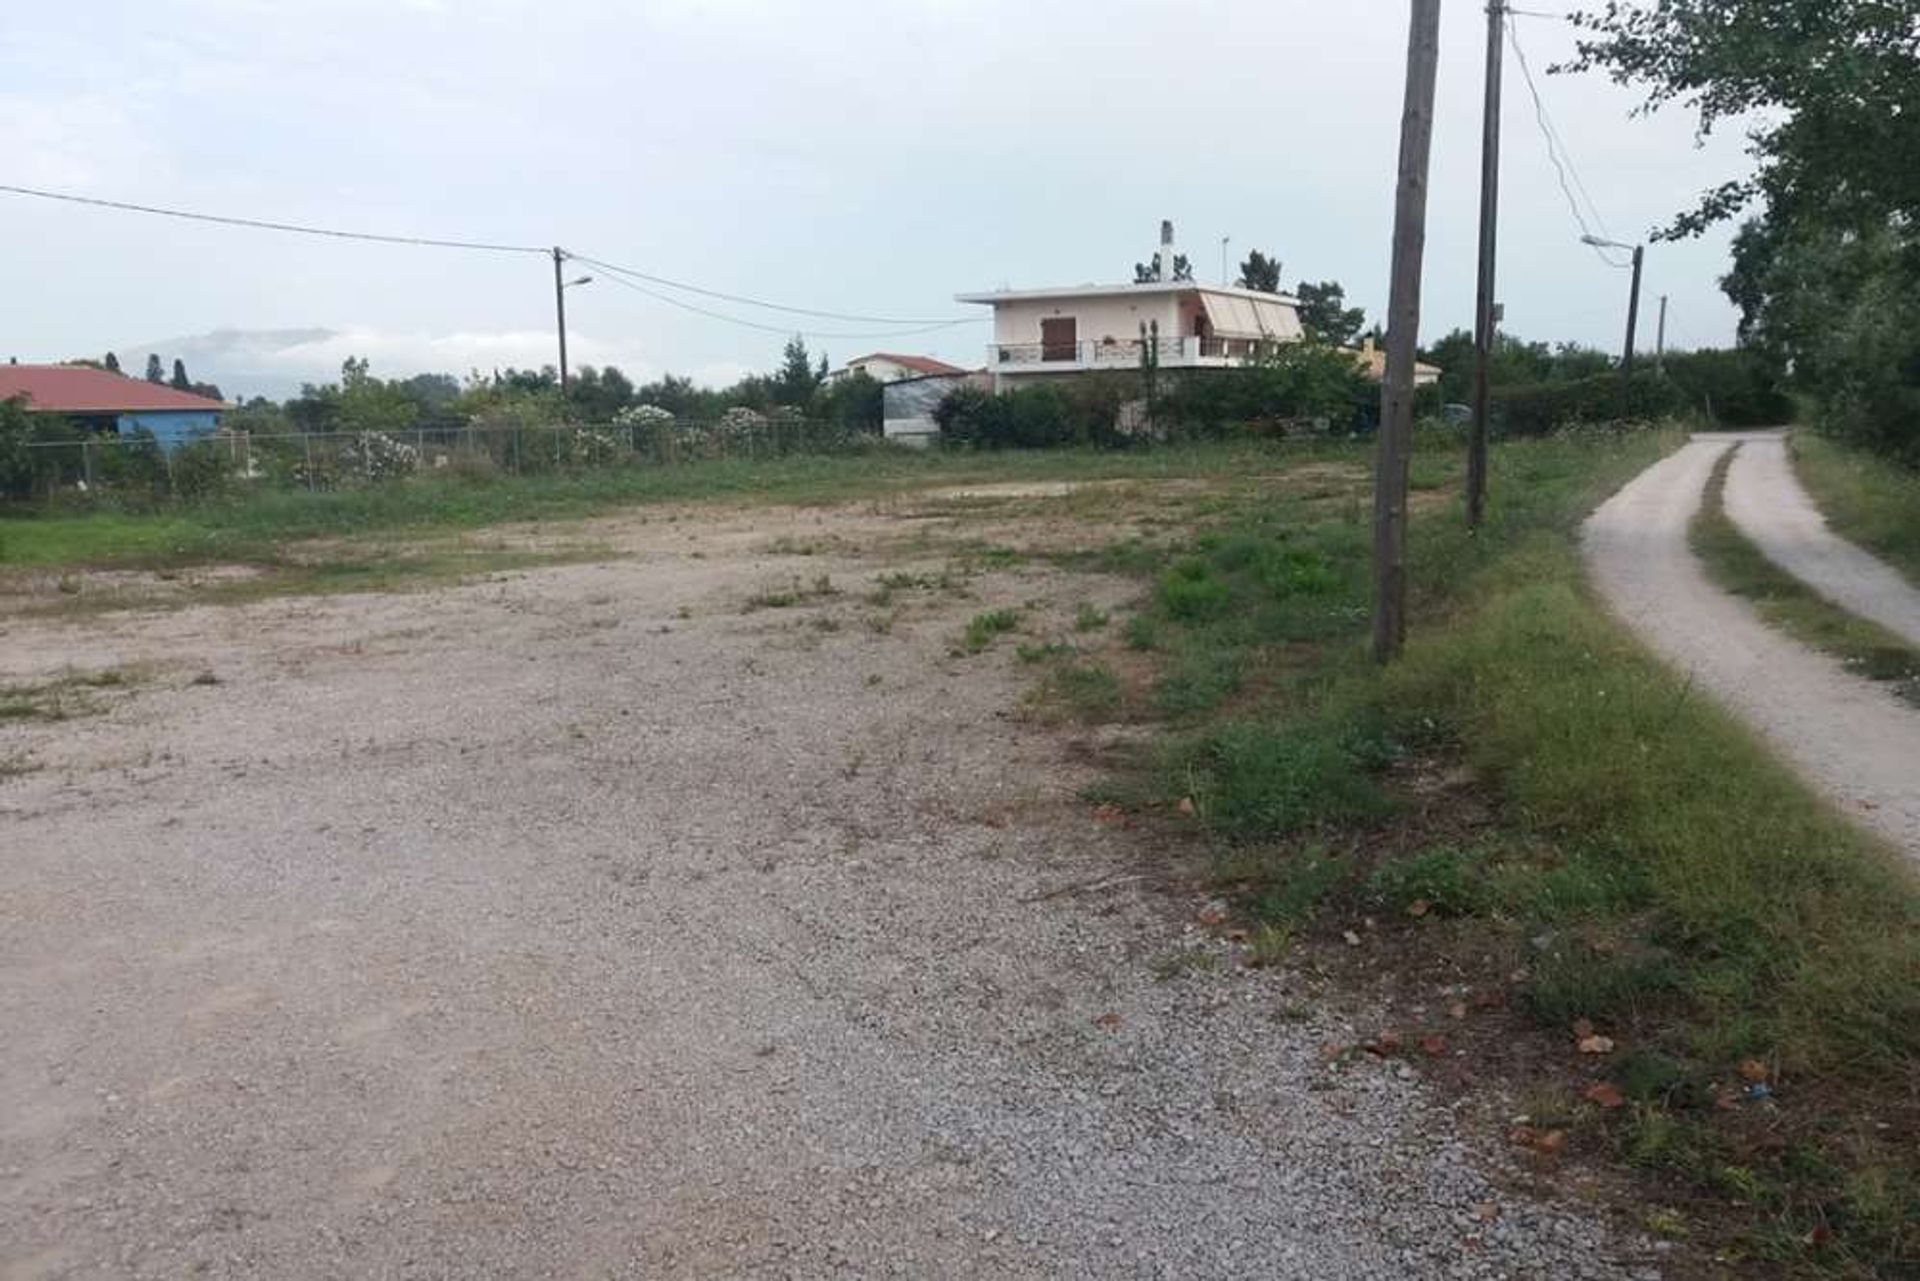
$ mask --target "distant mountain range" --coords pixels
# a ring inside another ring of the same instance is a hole
[[[174,359],[183,360],[191,379],[217,384],[230,402],[263,395],[279,400],[298,393],[301,383],[337,381],[341,357],[336,354],[340,332],[324,328],[264,330],[219,329],[206,333],[121,346],[114,349],[124,373],[137,377],[144,371],[148,354],[157,354],[170,374]]]

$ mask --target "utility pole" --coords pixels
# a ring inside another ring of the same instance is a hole
[[[564,399],[569,389],[566,324],[564,298],[565,284],[563,280],[563,266],[566,255],[562,248],[555,246],[552,250],[559,359],[559,373],[560,387]]]
[[[1659,311],[1656,341],[1655,367],[1657,373],[1664,374],[1664,353],[1668,300],[1668,295],[1661,295],[1659,299]]]
[[[1374,606],[1372,624],[1373,654],[1383,664],[1401,652],[1405,636],[1407,514],[1415,371],[1427,197],[1439,39],[1440,0],[1411,0],[1407,69],[1399,156],[1385,371],[1375,464],[1373,550]]]
[[[1489,0],[1487,7],[1487,36],[1483,120],[1475,339],[1475,364],[1473,412],[1469,436],[1467,472],[1467,515],[1469,527],[1477,529],[1483,521],[1487,484],[1491,357],[1496,334],[1495,297],[1503,49],[1506,8],[1501,0]]]
[[[1221,240],[1221,282],[1222,286],[1228,285],[1230,279],[1228,265],[1229,258],[1228,251],[1231,236],[1223,236]]]
[[[1632,256],[1632,276],[1629,306],[1622,362],[1621,411],[1624,419],[1631,411],[1631,379],[1635,352],[1637,317],[1641,289],[1644,246],[1635,245]]]

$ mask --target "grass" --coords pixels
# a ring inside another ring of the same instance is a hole
[[[1737,446],[1721,457],[1710,479],[1704,501],[1690,528],[1690,541],[1712,578],[1724,589],[1749,601],[1764,620],[1808,645],[1832,653],[1853,670],[1870,679],[1890,682],[1901,696],[1920,706],[1920,651],[1897,634],[1839,608],[1772,563],[1734,524],[1723,509],[1724,482]]]
[[[1455,500],[1417,507],[1412,525],[1413,628],[1406,657],[1384,671],[1365,662],[1365,511],[1246,493],[1157,556],[1127,549],[1149,601],[1124,634],[1154,661],[1168,734],[1150,778],[1113,786],[1167,813],[1186,801],[1256,921],[1296,937],[1368,914],[1421,927],[1413,939],[1460,939],[1460,954],[1434,955],[1437,976],[1477,962],[1496,986],[1517,982],[1516,1003],[1561,1045],[1577,1019],[1603,1027],[1622,1047],[1611,1070],[1634,1105],[1609,1113],[1582,1107],[1592,1146],[1659,1173],[1668,1225],[1734,1259],[1810,1275],[1867,1276],[1920,1255],[1920,891],[1909,868],[1821,804],[1742,727],[1655,660],[1589,595],[1575,535],[1585,513],[1679,438],[1650,432],[1503,443],[1495,450],[1493,504],[1481,534],[1466,535]],[[1713,1102],[1751,1061],[1775,1074],[1777,1113]]]
[[[1813,433],[1801,431],[1791,437],[1791,450],[1797,473],[1836,532],[1896,565],[1913,583],[1920,584],[1920,473]]]
[[[529,475],[421,475],[381,485],[334,491],[258,490],[144,511],[115,507],[109,495],[82,507],[18,507],[0,510],[0,568],[119,567],[149,568],[224,561],[248,564],[300,540],[386,533],[409,536],[509,522],[574,520],[640,504],[712,499],[803,504],[870,498],[937,484],[977,484],[1016,480],[1116,480],[1198,476],[1233,477],[1274,466],[1271,446],[1213,444],[1123,452],[1074,450],[970,454],[883,448],[845,455],[798,455],[784,458],[706,460],[666,466],[645,465]],[[983,546],[979,558],[986,564],[1016,563],[1020,555],[1011,549]],[[1304,444],[1292,453],[1311,459],[1325,447]]]
[[[1015,610],[1002,608],[976,614],[967,624],[961,637],[961,647],[968,653],[978,653],[988,648],[997,637],[1015,630],[1020,626],[1021,614]]]
[[[0,724],[12,721],[60,721],[104,711],[96,691],[128,686],[136,677],[126,668],[110,668],[88,672],[70,672],[52,680],[30,684],[0,685]]]

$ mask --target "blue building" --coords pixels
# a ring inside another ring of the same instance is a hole
[[[169,450],[194,437],[214,432],[228,406],[222,402],[167,386],[88,366],[0,364],[0,400],[22,398],[29,413],[56,414],[83,429],[103,435],[129,435],[143,429]]]

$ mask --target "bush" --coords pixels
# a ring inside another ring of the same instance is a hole
[[[1198,438],[1217,438],[1237,432],[1281,434],[1289,424],[1312,419],[1339,430],[1364,426],[1379,398],[1379,387],[1363,374],[1351,352],[1315,343],[1289,344],[1248,365],[1222,369],[1191,370],[1162,376],[1165,385],[1154,406],[1154,420],[1167,434]]]
[[[1501,434],[1509,436],[1543,436],[1567,426],[1637,420],[1650,421],[1672,415],[1684,408],[1686,402],[1674,384],[1649,371],[1633,374],[1626,384],[1623,404],[1622,380],[1616,373],[1565,381],[1492,388],[1492,420]]]
[[[12,499],[25,499],[77,481],[82,475],[84,461],[80,445],[86,435],[61,417],[28,414],[23,399],[0,400],[0,496]],[[40,447],[70,445],[69,449]]]
[[[1793,418],[1793,404],[1779,386],[1768,363],[1757,351],[1735,348],[1674,353],[1665,357],[1665,373],[1686,406],[1718,425],[1730,427],[1763,427],[1785,424]]]

